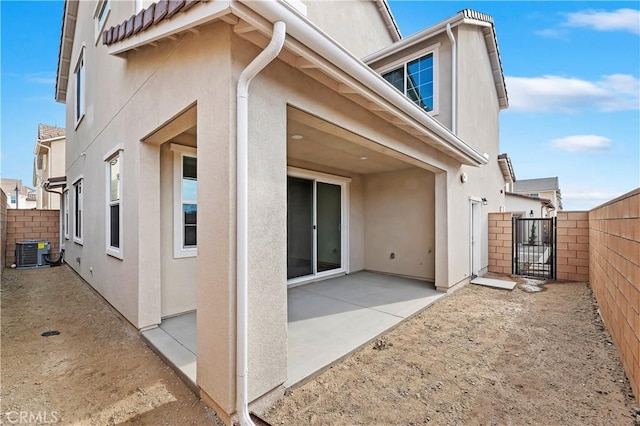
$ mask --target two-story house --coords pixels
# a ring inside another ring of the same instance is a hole
[[[197,372],[195,385],[203,399],[227,421],[237,415],[244,423],[247,405],[281,393],[287,378],[287,324],[288,288],[364,270],[432,282],[439,291],[453,291],[488,269],[487,213],[504,207],[504,178],[498,164],[498,114],[508,103],[493,21],[489,16],[467,10],[403,40],[385,0],[338,2],[283,0],[82,1],[66,0],[55,97],[67,106],[66,193],[66,258],[71,266],[137,329],[150,330],[167,318],[196,310]]]
[[[61,205],[61,198],[58,192],[53,192],[47,191],[46,185],[51,179],[64,177],[65,173],[65,129],[53,125],[38,124],[38,134],[35,144],[34,149],[33,184],[36,190],[36,209],[47,209],[59,210]]]

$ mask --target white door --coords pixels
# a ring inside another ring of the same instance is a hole
[[[471,201],[471,230],[470,234],[471,238],[471,275],[478,276],[481,268],[481,253],[482,243],[481,238],[482,234],[481,229],[481,202]]]

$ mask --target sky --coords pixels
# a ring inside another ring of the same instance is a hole
[[[611,1],[564,2],[558,1],[391,1],[390,6],[403,35],[407,36],[469,8],[491,15],[494,19],[510,106],[500,114],[500,150],[510,155],[517,179],[558,176],[565,210],[589,209],[640,186],[640,1],[615,2]],[[55,102],[54,95],[63,2],[13,1],[0,0],[0,176],[22,179],[24,184],[32,185],[33,152],[38,123],[65,126],[64,105]]]

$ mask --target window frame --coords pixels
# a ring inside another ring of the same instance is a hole
[[[170,148],[173,152],[173,202],[174,216],[173,220],[174,236],[173,240],[174,252],[174,258],[185,258],[197,256],[197,246],[184,246],[184,227],[183,204],[197,204],[197,195],[195,200],[184,200],[182,188],[183,170],[183,157],[189,157],[197,159],[197,149],[192,147],[171,143]]]
[[[439,79],[439,51],[441,43],[436,43],[414,53],[409,56],[403,57],[386,65],[377,71],[379,74],[386,82],[397,90],[398,89],[381,76],[385,74],[398,69],[402,67],[404,72],[403,78],[404,86],[404,90],[402,93],[414,104],[416,103],[407,96],[407,87],[406,82],[407,78],[407,65],[411,62],[422,58],[431,54],[433,58],[433,108],[430,112],[420,108],[426,113],[434,116],[439,114],[439,88],[440,84]]]
[[[103,158],[105,165],[105,250],[106,254],[114,257],[123,260],[123,238],[124,234],[123,230],[124,226],[123,217],[124,205],[123,201],[124,197],[124,188],[123,184],[124,170],[124,150],[123,145],[119,144],[108,152]],[[110,162],[117,157],[119,164],[119,171],[118,188],[119,198],[116,202],[111,200],[111,173]],[[118,247],[111,246],[111,207],[118,205]]]
[[[110,14],[111,8],[111,0],[98,0],[96,3],[96,7],[93,15],[95,31],[95,46],[99,43],[103,31],[106,25],[107,20]]]
[[[84,217],[84,180],[83,176],[78,176],[73,182],[74,205],[73,216],[73,242],[83,246]],[[78,187],[80,188],[80,192],[78,194]],[[79,221],[77,220],[79,215]],[[79,224],[79,230],[78,227],[78,222]]]
[[[70,192],[68,187],[64,191],[63,201],[64,205],[63,218],[63,235],[66,240],[70,240],[69,236],[70,212],[70,198],[69,194]]]
[[[85,103],[86,73],[85,56],[86,46],[83,42],[74,70],[75,91],[74,107],[75,129],[77,129],[85,114]]]

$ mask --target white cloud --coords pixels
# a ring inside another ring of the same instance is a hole
[[[550,143],[553,147],[570,152],[600,152],[608,150],[611,147],[612,143],[611,139],[605,137],[596,135],[574,135],[551,140]]]
[[[566,210],[590,210],[598,206],[616,198],[625,193],[625,190],[616,190],[593,188],[572,187],[562,191],[563,207]]]
[[[510,106],[512,110],[572,113],[583,109],[605,111],[636,110],[640,109],[640,80],[631,75],[621,74],[614,74],[602,77],[599,81],[589,81],[576,78],[551,75],[546,75],[539,77],[506,77],[506,84],[509,92]]]
[[[624,8],[613,11],[589,10],[571,13],[566,13],[566,21],[563,25],[574,27],[580,27],[592,29],[598,31],[627,31],[636,34],[640,34],[640,10],[634,9]]]

